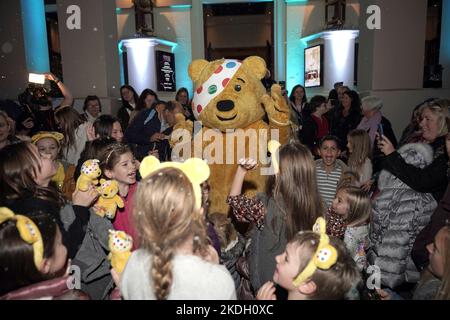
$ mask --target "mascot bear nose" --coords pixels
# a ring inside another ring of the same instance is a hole
[[[217,103],[217,109],[222,112],[224,112],[232,110],[234,107],[234,102],[230,100],[222,100]]]

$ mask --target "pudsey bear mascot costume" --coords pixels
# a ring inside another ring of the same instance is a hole
[[[242,61],[227,59],[222,59],[210,62],[201,59],[193,61],[189,67],[189,74],[194,83],[195,89],[192,104],[192,109],[197,121],[195,125],[181,114],[177,114],[177,121],[171,139],[173,161],[185,159],[194,156],[206,160],[210,166],[211,174],[209,181],[211,192],[209,196],[210,204],[209,213],[217,212],[227,214],[229,209],[226,200],[240,159],[250,157],[258,161],[258,167],[246,175],[242,192],[248,196],[252,196],[264,190],[268,169],[270,165],[267,155],[267,142],[272,139],[277,140],[282,144],[288,143],[291,133],[289,117],[289,107],[286,100],[281,94],[281,87],[276,84],[272,86],[270,96],[266,91],[261,81],[267,72],[266,63],[261,57],[251,56]],[[268,123],[263,120],[267,114]]]

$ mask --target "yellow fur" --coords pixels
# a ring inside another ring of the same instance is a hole
[[[65,174],[64,167],[60,161],[57,161],[57,166],[58,166],[56,174],[52,177],[52,181],[54,181],[57,185],[60,190],[62,189],[64,182],[65,178]]]
[[[95,159],[91,159],[84,162],[81,169],[81,173],[77,181],[76,185],[76,189],[82,191],[86,191],[88,190],[90,185],[94,185],[94,186],[98,184],[98,180],[97,179],[101,174],[101,170],[99,166],[99,161]]]
[[[95,207],[96,207],[96,212],[99,216],[103,217],[105,216],[110,219],[114,219],[116,213],[117,207],[121,208],[125,207],[123,201],[118,194],[119,188],[117,180],[108,180],[100,179],[100,186],[98,189],[100,195]]]
[[[131,254],[131,251],[133,240],[129,235],[122,231],[109,230],[109,245],[110,253],[107,258],[111,260],[112,267],[120,274],[122,273]]]
[[[265,62],[262,58],[253,56],[244,60],[240,68],[231,79],[225,89],[206,106],[200,114],[198,120],[202,122],[203,128],[198,134],[211,133],[211,129],[215,129],[215,134],[221,136],[223,144],[223,158],[221,164],[210,164],[211,174],[209,180],[211,187],[210,199],[211,203],[210,212],[219,212],[226,215],[228,211],[226,200],[237,166],[239,159],[237,152],[238,148],[237,138],[233,139],[233,133],[225,132],[229,130],[242,129],[244,133],[257,132],[256,136],[266,129],[268,133],[264,138],[266,144],[271,138],[269,129],[278,129],[280,143],[285,144],[289,140],[291,133],[289,105],[281,93],[280,85],[273,85],[269,96],[261,82],[267,70]],[[223,59],[210,62],[203,60],[194,60],[189,67],[189,74],[194,83],[196,88],[202,85],[225,60]],[[264,191],[266,176],[260,174],[261,163],[258,155],[258,168],[249,172],[246,176],[243,190],[246,195],[252,196],[259,192]],[[208,149],[212,139],[203,139],[202,146],[202,156],[196,154],[182,155],[184,159],[192,156],[201,157],[206,153],[219,160],[215,150]],[[224,100],[232,100],[235,106],[231,111],[219,112],[216,106],[218,102]],[[192,123],[179,116],[174,129],[185,129],[192,133]],[[245,142],[245,157],[249,156],[250,148],[256,147],[259,151],[259,146]],[[229,156],[234,164],[226,164],[227,154],[234,150],[234,157]],[[172,146],[179,146],[187,141],[171,141]],[[218,116],[225,118],[236,118],[227,121],[219,120]],[[266,113],[270,123],[262,121]],[[240,91],[235,90],[235,85],[240,85]],[[193,142],[191,151],[195,149]],[[232,142],[227,145],[227,140]]]

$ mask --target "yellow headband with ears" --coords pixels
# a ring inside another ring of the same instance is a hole
[[[43,246],[43,242],[41,234],[38,228],[34,222],[29,218],[25,216],[21,215],[15,215],[13,211],[5,207],[0,207],[0,224],[6,221],[11,220],[16,220],[16,226],[23,241],[31,245],[32,245],[34,254],[34,262],[37,269],[40,270],[42,265],[44,250]]]
[[[314,255],[308,264],[302,272],[294,279],[293,283],[296,288],[303,283],[309,278],[313,275],[317,268],[324,270],[330,269],[336,262],[338,257],[337,250],[333,246],[329,244],[329,238],[326,233],[326,223],[324,218],[319,217],[313,227],[313,231],[320,235],[320,241],[316,251]]]
[[[146,156],[141,163],[139,171],[142,177],[143,178],[160,169],[165,168],[176,168],[180,170],[187,176],[191,183],[193,187],[196,203],[196,207],[198,210],[201,206],[202,194],[200,185],[209,178],[210,173],[210,169],[208,165],[204,160],[197,158],[191,158],[182,163],[178,162],[165,162],[161,163],[156,157],[152,156]]]
[[[274,173],[277,174],[278,174],[279,170],[279,156],[278,152],[281,145],[278,140],[270,140],[268,143],[268,150],[271,154],[272,163],[274,168]]]
[[[42,131],[32,136],[31,141],[34,145],[35,144],[40,140],[46,138],[52,138],[58,142],[59,143],[64,139],[64,135],[58,132],[50,131]]]

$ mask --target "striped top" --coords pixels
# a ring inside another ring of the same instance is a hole
[[[326,209],[330,207],[335,197],[337,185],[340,179],[342,172],[346,170],[347,166],[341,160],[337,159],[335,167],[329,174],[325,171],[322,158],[321,159],[316,160],[316,174],[318,190],[324,202]]]

